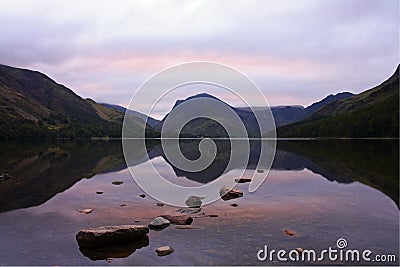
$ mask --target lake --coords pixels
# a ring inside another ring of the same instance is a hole
[[[180,214],[179,208],[167,205],[161,206],[147,194],[143,199],[140,195],[144,193],[131,177],[124,159],[120,141],[59,140],[55,141],[36,141],[0,142],[1,153],[0,182],[0,264],[5,265],[287,265],[310,264],[310,262],[282,262],[277,259],[262,261],[258,260],[257,253],[267,245],[269,249],[289,251],[296,248],[319,251],[330,248],[337,248],[337,240],[343,237],[347,242],[346,249],[371,250],[373,255],[395,255],[397,261],[384,263],[390,265],[399,265],[399,140],[279,140],[272,168],[262,186],[254,193],[248,193],[248,183],[235,186],[244,192],[243,197],[225,201],[221,200],[202,207],[201,211],[190,215],[194,218],[191,229],[177,229],[172,225],[160,231],[149,231],[149,242],[139,246],[124,246],[113,254],[102,254],[95,251],[81,251],[75,239],[77,232],[82,229],[107,225],[138,224],[147,224],[160,214]],[[146,150],[137,150],[131,167],[135,175],[144,179],[151,174],[150,169],[153,164],[165,178],[179,185],[196,186],[211,182],[222,174],[229,151],[229,141],[216,141],[218,149],[218,160],[201,173],[191,173],[180,170],[168,164],[159,141],[149,139]],[[185,140],[180,146],[188,158],[198,158],[198,140]],[[252,150],[246,171],[255,172],[253,161],[257,160],[260,143],[267,141],[251,140]],[[168,245],[173,247],[176,252],[164,257],[158,257],[155,248]],[[320,264],[380,264],[377,262],[333,262],[325,258]],[[223,175],[235,177],[241,170],[233,168]],[[91,214],[83,214],[76,210],[93,209]],[[111,184],[115,180],[124,182],[120,185]]]

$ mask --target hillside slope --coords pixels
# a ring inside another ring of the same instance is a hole
[[[105,107],[90,99],[83,99],[65,86],[57,83],[47,76],[39,72],[25,69],[21,69],[3,65],[0,65],[0,138],[41,138],[56,137],[71,138],[78,137],[82,138],[93,137],[120,137],[123,115],[123,113],[113,109]],[[140,119],[140,124],[146,123]]]
[[[352,97],[330,103],[318,110],[310,117],[303,121],[278,128],[278,137],[351,137],[355,138],[376,137],[399,137],[399,66],[394,73],[388,80],[375,87]]]

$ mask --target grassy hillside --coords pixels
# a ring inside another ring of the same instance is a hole
[[[371,89],[347,99],[339,100],[324,106],[313,114],[312,116],[300,122],[284,126],[278,128],[278,137],[353,137],[357,138],[368,137],[399,137],[399,67],[394,74],[387,80],[381,84]]]
[[[64,86],[59,84],[40,72],[0,65],[0,139],[25,138],[43,138],[54,137],[73,138],[77,137],[81,138],[96,137],[121,137],[123,113],[114,109],[108,108],[101,105],[90,99],[83,99],[72,91]],[[139,120],[137,124],[142,125],[146,122]]]

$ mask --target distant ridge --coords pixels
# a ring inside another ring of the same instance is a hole
[[[358,138],[371,137],[399,137],[399,65],[392,76],[379,85],[354,96],[332,102],[318,109],[308,118],[302,121],[277,128],[279,137],[354,137]]]

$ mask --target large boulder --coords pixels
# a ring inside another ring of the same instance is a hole
[[[170,225],[171,223],[170,221],[162,217],[157,217],[147,226],[151,229],[162,229]]]
[[[114,244],[118,244],[127,242],[131,242],[145,235],[149,232],[148,226],[142,225],[122,225],[120,226],[104,226],[96,228],[90,228],[79,231],[76,237],[79,246],[85,248],[97,247],[104,246],[108,246]]]

